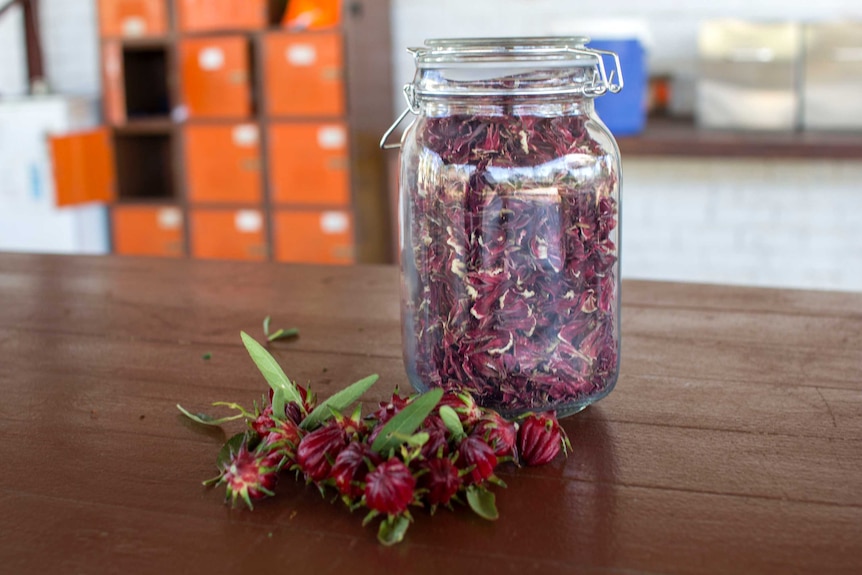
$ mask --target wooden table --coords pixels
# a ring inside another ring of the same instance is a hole
[[[400,354],[398,276],[394,267],[345,268],[54,256],[0,255],[0,528],[0,573],[55,573],[474,573],[862,573],[862,295],[640,282],[624,283],[622,374],[616,390],[605,400],[564,422],[575,452],[544,467],[503,470],[508,489],[498,491],[499,522],[484,522],[464,509],[429,516],[419,511],[404,543],[391,549],[376,544],[375,529],[300,483],[282,481],[278,496],[250,512],[222,505],[222,491],[202,488],[200,481],[215,474],[214,459],[224,434],[204,431],[177,415],[175,403],[201,409],[214,399],[251,403],[266,387],[239,341],[240,329],[260,338],[262,318],[272,314],[274,327],[299,326],[301,338],[271,346],[290,377],[312,383],[322,397],[373,371],[382,375],[371,397],[377,401],[406,382]]]

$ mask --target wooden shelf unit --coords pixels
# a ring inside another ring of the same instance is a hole
[[[649,118],[645,132],[637,136],[617,138],[623,156],[668,156],[691,157],[843,159],[862,159],[862,132],[767,132],[699,129],[692,120],[656,118]]]
[[[392,120],[389,0],[353,0],[343,4],[341,25],[330,29],[295,31],[279,26],[284,3],[276,0],[99,0],[105,119],[112,174],[102,179],[113,182],[111,216],[115,252],[131,254],[325,263],[384,263],[394,261],[387,162],[376,142]],[[218,5],[226,10],[219,21]]]

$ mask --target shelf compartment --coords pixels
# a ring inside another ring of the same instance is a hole
[[[122,48],[122,67],[118,73],[122,78],[124,108],[126,120],[170,117],[172,101],[171,103],[168,77],[169,61],[168,47],[161,45],[132,45],[124,44]]]
[[[250,204],[259,203],[262,199],[261,156],[259,130],[258,124],[234,124],[230,125],[186,125],[184,129],[184,152],[186,175],[186,187],[189,203],[243,203]]]
[[[251,117],[253,113],[252,92],[252,57],[249,40],[244,35],[185,38],[179,42],[180,55],[181,97],[187,117],[191,119],[243,119]]]
[[[353,216],[347,211],[340,210],[324,211],[300,211],[276,210],[273,216],[275,255],[277,261],[289,263],[314,263],[347,265],[355,262],[355,250],[353,232]]]
[[[266,35],[264,39],[264,61],[266,113],[272,117],[335,117],[343,115],[346,110],[344,80],[343,43],[341,36],[336,33],[296,33],[274,32]]]
[[[178,207],[170,206],[114,206],[111,211],[113,246],[113,252],[122,255],[166,257],[181,257],[185,254],[184,231],[184,221],[182,212]]]
[[[190,238],[192,255],[197,258],[210,259],[225,259],[259,261],[267,260],[268,255],[264,216],[260,209],[237,209],[239,210],[197,208],[190,210]]]
[[[172,133],[144,133],[116,131],[114,137],[114,147],[116,159],[117,196],[119,201],[156,200],[164,200],[171,201],[175,199],[174,174],[173,160],[174,156],[174,145]]]
[[[272,202],[278,204],[331,206],[347,206],[350,202],[350,179],[348,133],[347,127],[342,123],[275,123],[270,125],[269,140],[269,165]]]

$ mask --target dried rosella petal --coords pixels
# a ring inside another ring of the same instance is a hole
[[[619,345],[618,329],[617,168],[614,150],[608,150],[592,135],[589,117],[580,115],[455,115],[419,118],[413,128],[414,146],[406,150],[404,234],[404,338],[408,371],[416,388],[467,389],[482,407],[490,407],[508,415],[540,410],[574,411],[610,390],[616,380]]]

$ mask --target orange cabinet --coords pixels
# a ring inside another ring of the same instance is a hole
[[[167,7],[167,0],[99,0],[99,24],[102,37],[140,37],[164,35],[168,30]]]
[[[350,201],[349,151],[347,129],[343,123],[279,123],[270,125],[269,144],[269,164],[272,201],[278,204],[337,206],[346,206]]]
[[[176,0],[180,31],[189,32],[223,30],[255,29],[265,27],[268,19],[268,0]]]
[[[252,111],[249,67],[250,63],[249,44],[247,38],[240,36],[187,38],[180,41],[179,45],[181,74],[181,98],[189,118],[248,118]]]
[[[268,34],[264,41],[264,68],[266,111],[271,116],[339,116],[345,113],[344,73],[343,67],[342,38],[336,33],[291,33],[278,32]]]
[[[304,212],[280,210],[274,213],[274,233],[275,257],[277,261],[286,262],[340,264],[349,264],[355,262],[353,234],[353,224],[351,215],[345,211]]]
[[[268,254],[263,213],[256,209],[225,210],[213,209],[191,209],[190,214],[191,250],[192,255],[199,258],[220,259],[265,260]]]
[[[187,192],[189,201],[193,203],[259,203],[262,198],[261,163],[259,129],[256,124],[238,124],[234,125],[186,125],[184,129],[185,167],[187,178]]]
[[[168,206],[115,206],[112,210],[113,251],[118,254],[144,256],[179,257],[184,254],[184,224],[182,212],[178,207]]]

